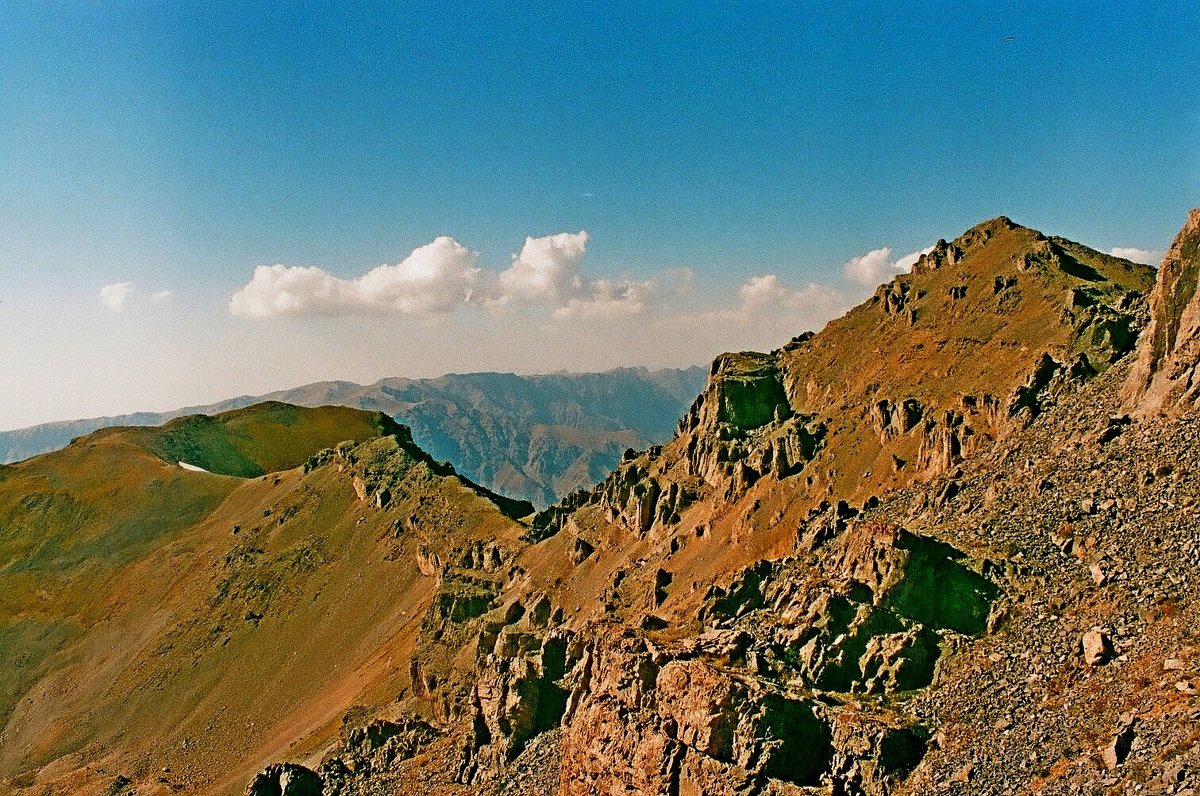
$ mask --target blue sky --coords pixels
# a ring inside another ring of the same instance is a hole
[[[68,417],[179,405],[329,378],[373,378],[485,369],[531,371],[698,363],[727,348],[773,346],[860,300],[899,258],[997,214],[1101,248],[1163,249],[1200,195],[1200,82],[1194,65],[1200,13],[1194,3],[1131,3],[1101,12],[1084,3],[888,4],[737,4],[718,9],[677,4],[6,3],[0,5],[0,423],[0,428]],[[443,235],[471,253],[465,261],[408,259]],[[320,271],[258,274],[257,266],[319,267]],[[355,281],[380,265],[407,263],[366,283]],[[847,271],[846,262],[869,255],[866,269]]]

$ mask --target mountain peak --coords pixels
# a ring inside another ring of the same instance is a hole
[[[1001,215],[993,218],[982,221],[970,228],[960,236],[960,239],[988,233],[994,234],[1000,231],[1022,229],[1028,229],[1028,228],[1016,223],[1006,216]]]
[[[930,251],[920,257],[912,270],[914,274],[927,273],[947,265],[955,265],[969,255],[988,246],[1010,233],[1021,233],[1021,239],[1027,248],[1032,247],[1037,243],[1045,240],[1045,236],[1039,232],[1016,223],[1006,216],[998,216],[979,223],[970,228],[950,242],[939,238]]]

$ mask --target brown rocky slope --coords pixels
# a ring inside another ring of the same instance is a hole
[[[1198,597],[1190,576],[1200,551],[1196,536],[1195,413],[1133,424],[1120,410],[1135,343],[1145,321],[1153,272],[997,218],[945,243],[846,317],[773,353],[723,356],[673,442],[627,457],[603,484],[537,516],[501,590],[475,618],[429,613],[414,654],[415,688],[395,704],[406,719],[375,722],[330,751],[319,768],[325,793],[444,792],[721,794],[748,793],[1106,793],[1134,789],[1186,793],[1197,777],[1197,644],[1188,620]]]
[[[416,448],[407,429],[376,413],[333,407],[308,409],[269,402],[214,417],[186,417],[154,429],[107,429],[78,440],[67,448],[0,469],[0,744],[0,793],[223,793],[240,791],[252,774],[272,759],[324,747],[337,737],[342,716],[359,704],[385,704],[409,683],[409,653],[434,592],[435,579],[414,561],[456,561],[458,547],[477,545],[491,560],[504,561],[518,549],[522,526],[513,520],[533,507],[489,494]]]
[[[998,218],[944,243],[848,315],[771,353],[721,356],[673,441],[625,457],[603,483],[519,524],[447,474],[412,467],[422,456],[395,437],[323,450],[301,468],[246,481],[246,500],[221,511],[195,562],[211,570],[151,635],[115,692],[145,694],[98,715],[114,725],[107,736],[85,728],[51,755],[34,756],[35,729],[15,748],[10,727],[34,728],[35,709],[8,724],[0,751],[19,749],[24,763],[6,783],[34,794],[83,783],[116,793],[193,792],[288,794],[496,793],[651,794],[1187,793],[1198,777],[1200,642],[1194,637],[1199,489],[1194,467],[1200,417],[1185,404],[1170,416],[1130,420],[1122,402],[1139,334],[1149,320],[1153,271]],[[62,686],[51,666],[34,695],[52,706]],[[339,546],[295,559],[296,543],[326,539]],[[243,544],[225,525],[235,516],[253,531]],[[166,703],[179,732],[148,712]],[[262,611],[249,603],[266,588],[272,596]],[[212,756],[221,756],[229,776],[214,776]],[[128,734],[163,741],[136,749]],[[1193,260],[1184,235],[1182,274]],[[1185,332],[1171,350],[1190,352]]]

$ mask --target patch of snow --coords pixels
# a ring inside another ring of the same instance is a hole
[[[180,467],[186,470],[194,472],[208,473],[209,471],[195,465],[190,464],[182,461],[179,461],[178,463]]]

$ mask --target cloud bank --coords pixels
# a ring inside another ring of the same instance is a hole
[[[356,278],[343,279],[317,267],[277,265],[256,267],[250,282],[233,294],[228,307],[233,314],[252,318],[372,315],[393,315],[427,317],[447,316],[462,308],[480,308],[497,312],[532,307],[543,307],[555,318],[633,315],[645,311],[658,288],[654,281],[613,280],[587,277],[581,269],[589,234],[584,231],[528,238],[507,269],[496,271],[480,267],[477,254],[447,235],[415,250],[396,265],[381,265]]]
[[[863,255],[852,258],[844,264],[843,269],[846,278],[855,283],[867,287],[873,287],[890,280],[897,275],[909,272],[921,255],[932,251],[932,246],[920,251],[913,252],[894,261],[891,260],[892,248],[884,247],[870,251]]]
[[[355,277],[341,277],[317,267],[280,265],[258,266],[249,281],[232,295],[227,309],[234,315],[257,319],[300,318],[449,318],[463,312],[474,313],[469,323],[453,326],[461,335],[492,334],[548,356],[562,346],[600,356],[610,365],[626,361],[646,345],[662,356],[669,351],[682,362],[690,355],[703,359],[720,350],[769,349],[802,332],[819,328],[863,300],[876,285],[910,269],[923,251],[894,259],[890,247],[873,250],[824,269],[828,278],[797,282],[784,273],[759,273],[745,279],[732,291],[697,285],[691,269],[662,270],[634,280],[589,276],[584,265],[590,236],[582,231],[527,238],[505,269],[481,266],[479,255],[446,235],[418,248],[397,264],[382,265]]]
[[[1154,266],[1158,266],[1165,255],[1165,251],[1161,250],[1147,250],[1131,247],[1115,247],[1109,251],[1111,255],[1129,260],[1136,263]]]

